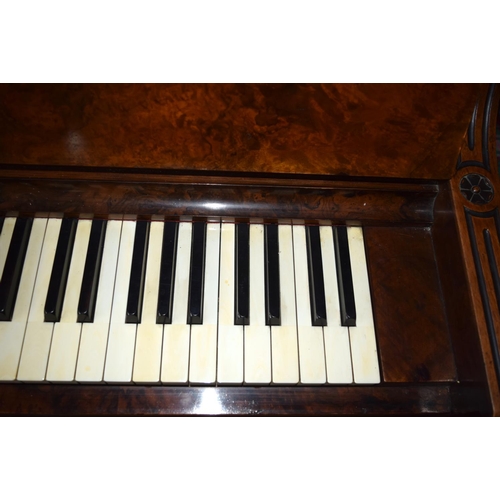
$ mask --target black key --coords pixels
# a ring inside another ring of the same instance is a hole
[[[125,323],[141,323],[141,317],[145,277],[148,244],[150,224],[149,221],[138,221],[136,225],[131,270],[129,285],[126,314]]]
[[[16,300],[23,267],[31,231],[33,220],[32,218],[18,218],[15,225],[5,263],[2,277],[0,283],[0,321],[11,321],[14,310]]]
[[[172,309],[173,303],[174,285],[176,258],[178,230],[179,225],[175,222],[165,222],[164,227],[162,248],[160,274],[159,281],[159,291],[157,313],[157,318],[156,322],[159,324],[171,324],[172,320]]]
[[[319,226],[307,226],[306,230],[307,252],[309,284],[311,311],[312,326],[327,326],[326,309],[326,302],[324,284],[323,270]]]
[[[82,283],[79,300],[77,322],[93,322],[94,318],[95,309],[100,271],[107,223],[105,220],[94,220],[92,224]]]
[[[265,295],[266,317],[266,325],[281,325],[280,308],[280,283],[279,258],[278,225],[275,224],[265,225],[264,241],[265,259]]]
[[[341,322],[342,326],[356,326],[356,314],[353,285],[349,250],[347,232],[346,226],[333,227],[333,234],[335,250],[336,265],[341,315]]]
[[[234,303],[235,307],[235,316],[234,323],[237,325],[249,325],[249,236],[249,224],[245,223],[236,223],[235,240],[235,299]]]
[[[1,234],[3,226],[4,221],[4,217],[0,217],[0,234]]]
[[[206,247],[205,243],[206,239],[206,222],[193,222],[192,229],[192,242],[191,257],[189,291],[188,314],[187,320],[188,324],[202,324],[203,320],[203,297],[204,285],[205,253]]]
[[[78,220],[73,218],[66,218],[62,220],[50,281],[45,305],[44,316],[46,322],[56,322],[60,321],[61,314],[67,282],[68,275]]]

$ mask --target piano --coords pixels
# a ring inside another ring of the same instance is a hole
[[[500,230],[495,132],[499,93],[496,85],[474,84],[441,85],[173,84],[165,85],[0,85],[0,415],[497,415],[500,411]]]

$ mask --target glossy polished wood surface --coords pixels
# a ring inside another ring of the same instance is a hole
[[[373,386],[355,385],[307,387],[280,387],[274,386],[252,387],[155,387],[70,384],[66,385],[0,384],[0,414],[21,415],[317,415],[486,415],[491,411],[481,370],[469,370],[468,376],[457,375],[452,344],[447,324],[446,312],[429,228],[417,226],[409,227],[365,227],[364,233],[382,378],[381,384]],[[475,340],[466,330],[462,339],[462,348],[472,353]],[[460,302],[458,312],[466,311],[466,303]],[[477,354],[468,363],[478,362]],[[452,310],[448,314],[453,317],[456,311]]]
[[[481,355],[479,339],[473,311],[469,288],[463,285],[468,282],[461,253],[456,250],[461,248],[460,238],[457,227],[456,214],[449,208],[452,206],[450,181],[442,185],[435,204],[434,221],[431,228],[435,257],[435,262],[440,272],[439,278],[446,314],[448,329],[453,348],[457,377],[461,382],[470,381],[481,381],[482,390],[478,388],[484,400],[488,400],[485,368],[483,359]]]
[[[427,416],[440,415],[484,415],[488,410],[477,396],[477,388],[474,384],[453,385],[447,384],[391,385],[367,387],[342,386],[338,387],[207,387],[174,387],[104,386],[13,384],[0,385],[2,400],[0,415],[39,416],[125,416],[136,415],[155,416],[228,415],[251,416],[388,416],[420,415]]]
[[[100,168],[113,167],[148,167],[162,169],[189,169],[234,172],[262,172],[439,179],[451,178],[462,137],[466,131],[478,94],[486,92],[486,86],[475,84],[446,85],[424,84],[393,85],[369,84],[264,84],[74,85],[6,85],[0,85],[0,164],[92,166]]]
[[[367,225],[408,224],[428,224],[432,222],[432,210],[438,188],[435,184],[424,184],[333,181],[329,179],[316,180],[304,178],[294,184],[293,180],[280,178],[262,178],[242,179],[238,186],[233,178],[207,179],[203,177],[161,176],[161,182],[149,181],[146,174],[140,182],[140,175],[133,175],[134,182],[123,182],[125,174],[113,182],[43,179],[16,178],[14,172],[14,177],[0,181],[0,214],[13,209],[25,214],[36,212],[54,212],[75,216],[89,213],[107,218],[107,214],[134,214],[145,217],[158,216],[170,217],[193,216],[212,218],[231,217],[251,218],[327,220],[341,222],[362,222]],[[63,174],[70,176],[71,170]],[[32,176],[39,174],[33,171]]]
[[[364,234],[370,277],[372,299],[383,380],[387,382],[400,382],[453,381],[457,378],[441,292],[430,230],[426,228],[366,228]]]
[[[351,223],[363,225],[382,380],[377,386],[352,385],[309,387],[177,387],[0,384],[0,415],[487,415],[500,412],[500,380],[491,338],[500,338],[494,262],[500,262],[499,181],[492,155],[491,129],[492,87],[477,85],[192,85],[140,86],[66,85],[62,86],[0,86],[0,213],[60,212],[69,215],[135,214],[145,218],[160,217],[302,219],[297,223]],[[458,188],[462,176],[479,170],[491,181],[497,195],[489,204],[479,208],[466,201]],[[485,230],[492,237],[492,258],[485,243]]]
[[[456,216],[456,225],[465,266],[465,280],[467,284],[473,328],[465,332],[471,343],[469,357],[476,357],[478,340],[480,345],[483,372],[494,415],[500,416],[500,279],[499,275],[500,251],[500,178],[496,155],[496,121],[500,96],[500,89],[497,85],[490,85],[486,96],[479,100],[466,135],[463,140],[454,175],[449,184],[449,190],[452,201],[451,212]],[[494,195],[478,204],[478,199],[469,199],[461,189],[462,181],[472,174],[490,184]],[[456,276],[453,284],[457,285]]]

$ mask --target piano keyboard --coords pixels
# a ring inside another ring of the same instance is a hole
[[[0,222],[0,381],[68,383],[215,384],[379,384],[380,380],[362,229],[356,227],[197,222],[181,222],[4,217]]]

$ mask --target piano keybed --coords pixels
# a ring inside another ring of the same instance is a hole
[[[472,200],[461,184],[467,176],[482,177],[499,193],[493,140],[499,87],[480,85],[419,86],[289,85],[279,91],[270,85],[116,86],[111,85],[2,87],[4,145],[0,157],[0,366],[0,415],[487,415],[499,413],[497,327],[498,197]],[[79,150],[68,148],[67,137],[84,115]],[[179,104],[190,120],[178,120]],[[272,109],[279,126],[266,121]]]
[[[291,385],[376,384],[381,382],[362,229],[329,225],[307,226],[302,223],[278,224],[219,222],[182,222],[115,220],[68,219],[36,217],[31,219],[5,217],[0,237],[0,309],[0,377],[1,381],[99,384],[234,385]]]

